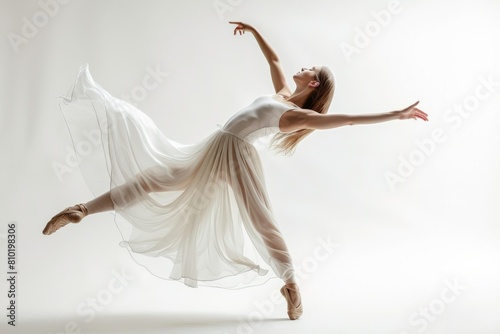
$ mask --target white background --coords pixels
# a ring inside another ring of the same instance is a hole
[[[6,326],[7,283],[1,278],[2,331],[29,333],[201,333],[500,333],[500,211],[496,200],[499,196],[500,138],[499,1],[414,0],[392,5],[387,0],[326,1],[244,0],[148,1],[74,0],[54,6],[55,1],[0,0],[0,153],[3,161],[0,171],[0,258],[3,276],[7,276],[6,232],[9,221],[17,224],[18,270],[17,327]],[[360,114],[400,109],[420,99],[420,108],[429,114],[430,122],[395,121],[382,124],[317,131],[305,139],[292,157],[278,156],[259,146],[273,207],[299,271],[305,313],[299,321],[288,321],[284,299],[272,300],[281,284],[277,279],[259,287],[235,291],[205,288],[191,289],[179,283],[157,279],[135,264],[124,249],[119,247],[120,236],[108,212],[87,218],[81,225],[70,226],[49,237],[40,233],[48,220],[63,208],[92,198],[78,169],[66,162],[71,141],[56,99],[68,91],[81,64],[88,63],[94,79],[117,98],[140,90],[149,68],[169,74],[135,103],[154,120],[169,138],[187,144],[204,138],[259,95],[274,93],[266,62],[251,34],[235,37],[229,19],[253,23],[270,42],[281,57],[288,79],[302,67],[326,64],[335,74],[337,86],[330,113]],[[330,254],[322,245],[329,240],[338,245]],[[130,278],[123,282],[115,279],[117,271]],[[386,176],[400,176],[392,186]],[[349,56],[341,49],[357,49]],[[454,293],[449,284],[460,286]],[[28,24],[39,25],[29,32]]]

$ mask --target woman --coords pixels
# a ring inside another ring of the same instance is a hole
[[[302,139],[316,129],[330,129],[346,125],[374,123],[398,119],[427,119],[427,115],[416,107],[418,102],[402,110],[387,113],[355,116],[334,114],[327,115],[334,91],[334,77],[328,68],[318,66],[301,70],[292,77],[297,87],[293,93],[286,81],[279,58],[273,49],[253,26],[240,22],[229,22],[236,25],[234,34],[252,33],[269,63],[275,94],[257,98],[251,105],[232,116],[223,127],[197,143],[190,145],[184,145],[166,138],[146,115],[129,104],[113,97],[92,80],[87,66],[83,66],[70,94],[61,104],[75,147],[91,137],[99,140],[101,149],[92,151],[79,165],[93,194],[105,192],[93,200],[67,208],[52,218],[42,232],[48,236],[69,223],[78,223],[87,215],[114,210],[128,229],[129,236],[123,243],[132,253],[168,260],[161,267],[166,270],[168,278],[178,280],[191,287],[219,284],[224,287],[249,286],[269,272],[261,267],[262,259],[285,284],[280,290],[287,301],[289,319],[298,319],[302,314],[302,303],[295,277],[291,257],[273,214],[267,193],[260,161],[253,143],[261,137],[273,134],[273,146],[290,155]]]

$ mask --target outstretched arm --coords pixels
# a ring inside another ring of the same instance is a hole
[[[231,24],[238,24],[234,31],[234,36],[238,31],[241,36],[247,31],[252,33],[256,40],[268,63],[270,67],[271,76],[275,91],[279,94],[287,95],[291,95],[291,91],[287,84],[283,69],[279,58],[276,52],[271,46],[254,27],[248,24],[240,22],[228,22]]]
[[[391,111],[392,112],[374,114],[354,115],[330,114],[320,114],[314,111],[310,112],[298,112],[293,115],[294,121],[292,121],[297,129],[303,128],[310,129],[329,129],[347,125],[370,124],[378,123],[392,120],[421,119],[428,122],[427,114],[416,107],[419,102],[416,102],[410,106],[401,110]]]

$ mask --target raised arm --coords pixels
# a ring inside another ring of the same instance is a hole
[[[419,102],[416,102],[410,106],[401,110],[399,110],[383,113],[357,115],[335,114],[320,114],[312,110],[289,111],[283,115],[287,117],[284,121],[284,131],[290,131],[302,129],[330,129],[347,125],[370,124],[378,123],[392,120],[421,119],[428,122],[427,114],[416,107]]]
[[[279,58],[276,52],[262,35],[252,26],[248,24],[240,22],[228,22],[231,24],[238,24],[234,31],[234,36],[238,31],[241,36],[247,31],[252,33],[256,40],[268,63],[270,67],[271,76],[275,91],[278,94],[287,95],[287,96],[291,95],[291,91],[287,83],[281,63]]]

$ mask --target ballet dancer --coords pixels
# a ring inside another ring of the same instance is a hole
[[[287,302],[287,312],[291,320],[299,319],[303,312],[302,301],[288,248],[274,216],[265,185],[261,163],[254,144],[257,139],[273,134],[270,144],[284,154],[292,154],[299,142],[315,130],[332,129],[347,125],[370,124],[394,120],[420,119],[426,121],[428,115],[417,107],[419,101],[401,110],[375,114],[351,115],[334,113],[327,114],[334,94],[335,84],[332,72],[325,66],[304,67],[294,75],[295,91],[288,84],[278,55],[255,27],[242,22],[228,22],[235,26],[234,35],[252,34],[269,64],[274,94],[259,97],[250,105],[232,116],[223,127],[195,144],[185,145],[166,138],[148,116],[133,106],[110,95],[93,80],[86,65],[82,67],[70,95],[62,100],[61,105],[74,143],[82,129],[83,123],[71,121],[73,115],[88,116],[88,120],[96,120],[102,142],[102,156],[107,168],[88,167],[80,166],[90,188],[96,194],[101,189],[94,182],[98,173],[109,182],[109,190],[87,202],[69,207],[56,215],[46,224],[42,234],[49,235],[70,223],[79,223],[85,216],[113,210],[129,223],[132,233],[123,243],[134,253],[172,260],[172,268],[169,278],[181,281],[188,286],[197,287],[199,283],[229,280],[247,275],[264,276],[269,271],[260,267],[257,260],[249,257],[245,248],[251,247],[285,284],[280,290]],[[252,241],[245,243],[245,236]]]

